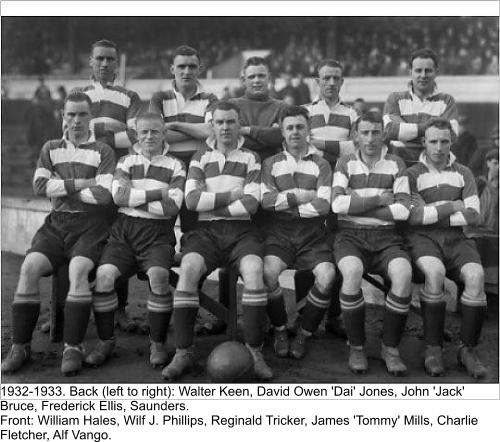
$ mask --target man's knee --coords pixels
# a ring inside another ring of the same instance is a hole
[[[245,257],[240,261],[239,270],[241,275],[244,280],[250,279],[254,280],[263,278],[263,262],[261,258],[257,256],[253,255],[249,255]]]
[[[342,259],[338,265],[343,277],[344,283],[356,283],[361,281],[363,274],[364,270],[361,261],[352,259]]]
[[[197,282],[201,277],[205,271],[205,264],[203,259],[199,254],[189,253],[182,258],[180,272],[181,270],[181,275],[184,279]]]
[[[113,266],[106,264],[99,266],[96,272],[96,290],[102,292],[112,291],[114,289],[115,283],[117,276],[114,270]]]
[[[444,281],[446,273],[446,269],[444,265],[441,261],[437,259],[433,259],[432,261],[426,261],[420,260],[416,262],[420,270],[424,275],[426,283],[440,286],[444,284]]]
[[[313,271],[315,278],[315,283],[320,289],[327,290],[332,287],[336,276],[335,267],[332,263],[328,263],[324,262],[326,263],[321,263],[316,266]]]
[[[471,288],[478,291],[482,290],[484,285],[484,270],[482,266],[474,263],[464,265],[461,270],[462,278],[467,288]]]
[[[21,266],[20,273],[20,278],[31,283],[37,283],[47,270],[43,264],[38,260],[28,255],[23,262]]]
[[[160,267],[153,267],[148,270],[147,274],[148,276],[151,289],[154,293],[166,293],[169,288],[169,272],[167,269]]]
[[[412,277],[412,271],[411,264],[405,259],[394,259],[389,264],[388,271],[388,275],[391,281],[392,286],[398,288],[402,290],[409,290],[411,285]]]

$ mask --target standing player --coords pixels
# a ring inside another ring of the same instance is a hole
[[[92,101],[92,117],[91,126],[97,139],[101,139],[114,149],[117,159],[127,154],[136,140],[135,133],[135,119],[141,107],[141,102],[138,93],[114,84],[118,65],[118,47],[114,42],[107,40],[101,40],[93,43],[89,63],[92,70],[92,84],[82,89]]]
[[[21,268],[18,284],[12,306],[13,342],[10,352],[2,363],[2,372],[15,372],[30,358],[30,341],[40,313],[40,298],[38,285],[40,278],[52,273],[69,259],[69,289],[64,310],[64,348],[61,370],[64,375],[76,373],[81,369],[83,357],[82,342],[86,332],[91,306],[92,296],[88,280],[89,274],[98,262],[108,234],[108,225],[104,207],[111,203],[111,182],[115,163],[113,153],[110,147],[96,140],[89,128],[91,117],[91,103],[87,95],[81,92],[71,92],[65,100],[63,117],[67,128],[62,139],[49,141],[43,146],[35,173],[33,183],[36,195],[51,197],[52,211],[34,237]]]
[[[169,286],[169,270],[173,261],[176,241],[174,231],[175,220],[183,199],[183,190],[186,176],[184,166],[181,162],[168,154],[168,146],[164,144],[165,131],[162,117],[156,113],[145,113],[137,117],[137,132],[138,142],[134,147],[134,152],[120,159],[115,172],[112,187],[113,200],[119,208],[117,217],[111,228],[110,238],[105,248],[97,271],[95,291],[93,301],[94,313],[99,339],[96,348],[84,359],[87,364],[97,366],[102,364],[111,354],[115,345],[115,339],[113,331],[113,315],[117,305],[117,297],[114,289],[116,280],[121,276],[130,277],[140,271],[148,276],[151,291],[148,298],[147,305],[151,344],[150,361],[153,366],[161,366],[167,362],[167,354],[165,342],[172,309],[172,297]]]
[[[166,91],[158,92],[153,95],[150,102],[150,111],[159,112],[163,117],[167,129],[166,140],[169,144],[169,153],[184,162],[187,169],[193,154],[204,148],[206,139],[212,134],[210,122],[211,118],[211,110],[217,99],[215,95],[203,91],[198,80],[202,67],[200,56],[197,50],[188,46],[180,46],[175,50],[171,67],[171,72],[174,76],[172,88]],[[196,227],[197,213],[187,210],[184,203],[180,211],[181,230],[185,233]]]
[[[97,139],[104,142],[113,148],[117,160],[127,154],[136,140],[135,129],[135,119],[141,107],[141,102],[138,93],[114,84],[117,73],[119,55],[117,46],[114,42],[107,40],[99,40],[92,45],[89,64],[92,70],[92,84],[82,89],[89,97],[92,103],[92,117],[91,126]],[[126,308],[128,292],[126,282],[122,280],[117,285],[119,304],[116,314],[117,325],[124,331],[133,332],[139,325],[129,317]],[[112,218],[116,215],[116,211],[112,211]]]
[[[455,135],[451,124],[445,119],[431,119],[426,125],[424,131],[424,140],[425,150],[420,156],[419,162],[408,170],[412,195],[412,204],[410,223],[416,226],[407,236],[412,257],[418,268],[425,275],[425,283],[421,293],[421,302],[424,324],[424,338],[426,343],[425,358],[425,371],[432,376],[439,376],[444,374],[442,351],[446,305],[444,298],[444,281],[447,271],[452,272],[464,282],[465,288],[461,298],[462,310],[462,322],[460,335],[462,342],[458,352],[458,362],[465,367],[470,376],[477,378],[484,377],[487,372],[486,368],[481,362],[476,352],[486,309],[486,296],[484,290],[484,273],[474,241],[465,237],[462,227],[477,224],[479,217],[479,200],[473,175],[469,169],[455,161],[455,156],[449,152]]]
[[[352,140],[352,128],[358,116],[354,109],[340,101],[339,94],[344,81],[342,64],[336,60],[330,59],[324,59],[318,63],[316,72],[320,95],[319,99],[306,106],[311,118],[311,144],[321,151],[324,157],[329,163],[332,170],[334,170],[338,158],[354,152],[354,144]],[[342,322],[338,289],[333,289],[326,322],[325,329],[335,335],[345,337],[345,332]],[[307,291],[305,285],[312,285],[312,280],[306,282],[307,276],[297,273],[295,280],[297,306],[298,312],[302,310]],[[336,214],[329,213],[326,224],[332,234],[336,228]]]
[[[176,352],[172,361],[162,372],[163,378],[175,380],[194,365],[193,329],[199,305],[198,284],[202,275],[228,263],[238,268],[244,283],[244,289],[242,297],[245,342],[253,357],[255,373],[260,380],[272,379],[272,372],[265,362],[261,352],[263,341],[263,324],[266,312],[267,296],[263,281],[262,243],[249,216],[256,211],[260,200],[260,162],[256,154],[242,147],[244,140],[239,134],[240,128],[239,108],[232,102],[218,102],[215,107],[212,122],[215,138],[208,139],[206,149],[195,154],[189,167],[185,193],[187,207],[200,213],[198,227],[184,235],[181,240],[183,256],[178,284],[174,296],[174,325],[176,345]]]
[[[379,115],[369,112],[357,119],[354,128],[357,147],[356,153],[340,158],[337,164],[333,181],[332,210],[339,215],[339,230],[335,237],[334,252],[337,265],[343,277],[340,299],[343,316],[350,347],[349,368],[355,373],[367,372],[368,362],[363,348],[365,341],[365,306],[361,288],[362,276],[365,271],[381,274],[388,277],[391,282],[391,289],[386,298],[381,356],[387,367],[388,372],[394,375],[406,374],[407,369],[400,357],[398,347],[405,325],[411,298],[411,264],[403,244],[403,240],[396,230],[395,221],[406,221],[409,215],[410,199],[408,180],[403,161],[398,157],[389,153],[383,142],[383,122]]]
[[[425,123],[432,117],[441,117],[450,121],[455,134],[458,134],[458,113],[454,98],[450,95],[438,91],[435,80],[438,73],[438,61],[436,53],[429,49],[419,49],[410,55],[410,70],[411,78],[407,91],[390,93],[384,107],[384,124],[393,152],[402,158],[408,165],[412,165],[419,160],[419,156],[423,149],[421,139],[424,134]]]
[[[241,132],[245,139],[244,147],[255,151],[260,157],[262,162],[282,149],[282,135],[279,126],[280,120],[287,106],[284,102],[270,97],[269,92],[270,72],[266,61],[260,57],[251,57],[246,61],[242,71],[241,78],[245,89],[244,96],[231,100],[238,105],[241,110],[242,127]]]
[[[289,353],[293,358],[301,359],[306,351],[306,342],[318,326],[329,303],[330,292],[335,276],[335,270],[330,247],[328,246],[325,218],[330,209],[332,172],[330,166],[307,140],[309,135],[309,116],[307,110],[298,106],[291,106],[282,117],[281,126],[285,151],[267,159],[264,163],[262,177],[262,207],[272,212],[271,221],[265,243],[264,280],[269,292],[268,311],[272,322],[275,327],[275,350],[279,357],[286,357]],[[300,328],[289,350],[286,334],[287,317],[282,292],[279,283],[279,275],[286,269],[292,267],[301,270],[312,270],[315,278],[314,285],[308,293]]]
[[[352,127],[358,116],[354,109],[340,101],[339,93],[344,82],[342,63],[332,59],[326,59],[319,62],[317,69],[316,80],[319,87],[320,98],[305,106],[308,110],[311,118],[311,144],[321,151],[331,167],[335,167],[337,159],[341,156],[347,155],[354,152],[354,144],[351,138]]]

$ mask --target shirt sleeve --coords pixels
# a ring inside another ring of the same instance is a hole
[[[227,206],[217,208],[214,212],[214,216],[235,217],[251,215],[256,212],[260,202],[261,196],[261,165],[259,160],[256,155],[252,154],[251,153],[247,168],[247,173],[243,185],[243,196],[231,202]]]
[[[115,158],[114,153],[110,147],[102,143],[102,148],[100,153],[101,157],[95,178],[96,184],[97,185],[86,188],[75,194],[75,196],[83,202],[96,205],[109,205],[112,201],[111,189],[112,187],[113,173],[115,169]]]
[[[299,215],[304,218],[310,218],[327,215],[330,210],[332,187],[332,173],[331,168],[327,161],[321,160],[318,164],[319,168],[319,172],[317,180],[316,191],[316,195],[310,202],[298,205],[298,209]]]
[[[206,186],[205,175],[203,167],[203,152],[197,152],[193,157],[189,166],[185,190],[185,199],[187,208],[194,211],[203,212],[212,211],[220,207],[227,206],[231,201],[231,192],[210,192],[206,191]]]

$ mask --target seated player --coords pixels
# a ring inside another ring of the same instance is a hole
[[[86,364],[97,366],[103,364],[112,353],[115,343],[113,324],[114,310],[119,306],[114,282],[121,276],[130,277],[140,271],[148,276],[151,291],[148,297],[147,306],[151,345],[150,362],[153,366],[165,365],[167,361],[167,352],[165,343],[172,310],[172,297],[169,286],[169,270],[174,259],[176,238],[174,232],[175,221],[183,199],[183,191],[186,175],[184,166],[180,161],[168,154],[168,147],[165,143],[165,133],[163,119],[159,113],[146,113],[137,117],[137,131],[138,143],[133,147],[134,152],[120,159],[115,172],[112,187],[114,203],[119,206],[118,215],[112,226],[109,240],[105,248],[97,271],[96,284],[93,300],[93,307],[99,340],[96,347],[85,359]]]
[[[284,151],[266,160],[263,167],[262,180],[262,207],[273,212],[265,243],[264,274],[264,281],[269,293],[268,300],[268,312],[275,331],[274,348],[279,357],[286,357],[289,353],[293,358],[301,359],[306,351],[306,342],[318,326],[329,304],[330,292],[335,276],[335,270],[324,219],[330,210],[332,172],[329,165],[316,148],[307,142],[310,129],[309,113],[304,107],[290,106],[282,117],[281,128],[284,139]],[[300,327],[289,349],[286,326],[287,318],[281,287],[279,285],[279,276],[286,268],[294,268],[298,270],[312,270],[315,278],[314,285],[308,293]]]
[[[433,377],[445,374],[442,353],[446,304],[444,298],[444,281],[447,271],[455,274],[464,282],[465,288],[461,299],[462,309],[462,322],[460,336],[462,342],[458,352],[458,362],[465,367],[470,376],[476,378],[485,377],[487,370],[480,360],[476,352],[486,309],[486,297],[484,289],[484,272],[474,241],[465,237],[462,227],[477,224],[479,217],[479,200],[473,175],[469,169],[455,161],[455,156],[450,151],[454,136],[451,124],[446,119],[433,119],[426,124],[424,139],[425,148],[417,164],[408,169],[412,198],[412,206],[409,221],[415,228],[406,235],[412,257],[418,268],[425,276],[425,283],[421,293],[421,302],[424,324],[424,337],[426,345],[424,365],[426,372]]]
[[[222,101],[215,105],[212,122],[215,136],[208,139],[206,148],[194,155],[189,167],[185,192],[186,208],[199,212],[199,226],[182,236],[181,243],[183,255],[178,283],[174,296],[174,324],[176,351],[173,361],[161,372],[164,378],[170,380],[177,379],[194,365],[193,330],[196,316],[199,306],[198,284],[203,275],[211,272],[218,267],[229,264],[237,268],[243,280],[244,288],[242,298],[245,342],[253,357],[256,377],[262,381],[272,378],[272,372],[264,360],[261,351],[263,340],[263,325],[266,315],[267,294],[263,282],[263,245],[250,217],[257,209],[260,199],[260,162],[256,154],[242,146],[244,141],[240,135],[239,108],[236,104]]]
[[[365,373],[369,367],[364,349],[365,337],[365,305],[361,288],[362,276],[365,271],[384,275],[391,281],[391,288],[386,298],[381,356],[385,362],[388,372],[394,375],[403,375],[408,370],[400,357],[398,348],[405,325],[411,298],[411,265],[401,237],[396,228],[395,221],[405,221],[409,215],[410,198],[408,181],[403,161],[398,157],[389,153],[383,142],[383,125],[381,117],[377,114],[369,112],[359,118],[355,125],[355,142],[358,148],[355,153],[338,160],[333,179],[332,210],[339,215],[339,229],[334,240],[334,253],[337,265],[343,277],[340,299],[345,325],[350,347],[349,368],[355,373]]]
[[[33,180],[35,194],[51,198],[52,208],[43,225],[36,233],[22,265],[19,279],[12,306],[13,344],[1,367],[3,373],[17,371],[30,357],[30,341],[40,313],[40,297],[38,285],[40,278],[54,272],[69,260],[69,289],[64,310],[64,347],[61,370],[64,375],[74,374],[81,369],[83,357],[82,342],[85,336],[91,307],[92,296],[88,280],[89,274],[98,262],[108,234],[105,206],[111,205],[111,183],[115,164],[112,148],[96,140],[89,128],[91,117],[91,102],[87,95],[81,92],[72,92],[65,98],[63,115],[67,128],[62,139],[48,141],[42,148]]]

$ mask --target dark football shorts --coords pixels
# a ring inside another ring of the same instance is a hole
[[[344,257],[351,256],[355,256],[362,261],[364,270],[369,273],[379,274],[388,277],[388,265],[393,259],[402,258],[407,260],[411,264],[402,236],[398,232],[393,226],[387,227],[383,227],[355,228],[343,228],[336,233],[334,243],[334,254],[337,265]]]
[[[263,254],[263,245],[259,234],[255,227],[250,221],[216,220],[214,221],[200,221],[196,230],[190,231],[182,236],[181,241],[181,250],[184,255],[194,252],[199,254],[204,258],[208,274],[220,266],[231,265],[237,268],[241,259],[248,255],[256,255],[262,258]]]
[[[109,224],[104,216],[80,212],[61,212],[53,211],[46,218],[42,227],[38,230],[33,238],[30,249],[26,253],[38,252],[44,254],[49,260],[54,270],[58,268],[76,256],[83,256],[93,261],[97,266],[109,234]]]
[[[174,260],[176,241],[174,231],[174,220],[154,219],[149,219],[119,214],[112,226],[110,236],[101,258],[100,265],[111,264],[117,267],[122,275],[126,277],[132,276],[138,272],[146,273],[152,267],[158,266],[169,270]]]
[[[474,240],[466,238],[461,228],[432,228],[421,228],[414,231],[410,231],[405,235],[411,256],[415,262],[420,258],[424,256],[429,256],[434,257],[442,261],[445,267],[450,274],[459,275],[461,269],[465,264],[472,263],[476,263],[481,265],[481,259],[476,247]]]
[[[299,219],[291,221],[282,221],[276,222],[269,228],[265,242],[265,256],[271,255],[279,258],[290,268],[298,270],[312,270],[319,264],[325,262],[333,263],[333,257],[331,248],[329,244],[327,230],[324,224],[324,219],[319,220],[303,219]]]

